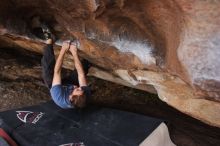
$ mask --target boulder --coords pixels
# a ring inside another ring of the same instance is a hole
[[[77,38],[80,42],[80,56],[90,61],[94,66],[90,71],[90,75],[135,88],[158,94],[160,99],[179,110],[208,124],[220,127],[220,59],[217,57],[220,56],[220,30],[218,29],[220,25],[220,1],[182,0],[169,0],[165,1],[161,0],[135,0],[86,0],[82,1],[74,0],[38,0],[34,1],[24,0],[1,0],[0,5],[0,47],[14,47],[21,48],[41,53],[45,45],[44,41],[36,37],[37,29],[33,22],[33,18],[37,16],[49,24],[58,40],[55,45],[56,54],[58,54],[59,48],[62,41],[71,38]],[[64,67],[73,69],[73,62],[69,53],[65,58]]]

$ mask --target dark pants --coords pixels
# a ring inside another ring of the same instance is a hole
[[[52,44],[45,46],[45,47],[43,51],[43,56],[41,60],[42,69],[43,77],[44,82],[49,89],[51,88],[53,79],[54,70],[55,64],[56,62],[53,47],[53,45]],[[71,84],[79,86],[78,75],[76,70],[72,70],[70,75],[63,78],[62,80],[62,84]],[[90,63],[86,60],[82,60],[82,63],[85,74],[89,73],[88,72],[89,66],[90,68]]]

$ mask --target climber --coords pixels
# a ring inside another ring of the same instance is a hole
[[[90,66],[89,61],[85,60],[80,61],[77,51],[78,51],[77,47],[78,41],[69,41],[63,42],[63,44],[58,57],[56,61],[55,62],[55,57],[53,47],[53,36],[50,30],[46,25],[42,25],[42,29],[44,37],[46,41],[46,47],[44,48],[42,60],[41,61],[43,74],[43,78],[46,85],[50,90],[50,93],[54,102],[60,107],[65,109],[77,107],[80,108],[84,107],[86,104],[86,100],[91,96],[91,92],[90,88],[87,84],[86,77],[86,75]],[[64,55],[69,51],[72,55],[75,67],[75,70],[72,71],[71,75],[62,79],[61,78],[61,70],[64,58]]]

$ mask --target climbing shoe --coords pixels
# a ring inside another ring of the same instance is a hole
[[[51,31],[47,25],[43,23],[42,22],[41,26],[44,37],[45,40],[52,39],[52,35]]]
[[[55,41],[55,37],[52,33],[51,30],[48,25],[44,22],[42,20],[39,16],[33,16],[31,20],[32,20],[31,23],[32,33],[37,37],[44,40],[53,39],[51,40]]]

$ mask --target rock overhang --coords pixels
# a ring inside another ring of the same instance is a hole
[[[179,110],[215,126],[220,126],[220,115],[216,111],[220,110],[219,102],[220,98],[219,83],[219,45],[218,28],[220,23],[220,19],[216,18],[220,12],[217,8],[220,4],[220,2],[190,1],[186,2],[182,0],[178,1],[154,1],[150,0],[144,1],[139,0],[135,2],[131,0],[107,1],[109,0],[68,1],[40,0],[36,1],[20,0],[14,0],[10,1],[2,0],[0,8],[0,32],[1,46],[6,45],[18,46],[27,49],[41,53],[44,42],[36,38],[33,33],[31,24],[31,20],[34,16],[38,16],[51,25],[55,34],[61,41],[73,37],[78,38],[81,44],[80,51],[80,55],[93,63],[99,69],[93,69],[92,74],[98,77],[132,87],[152,92],[156,91],[161,99]],[[72,69],[72,61],[70,55],[65,58],[65,66]],[[57,42],[56,48],[61,44]]]

